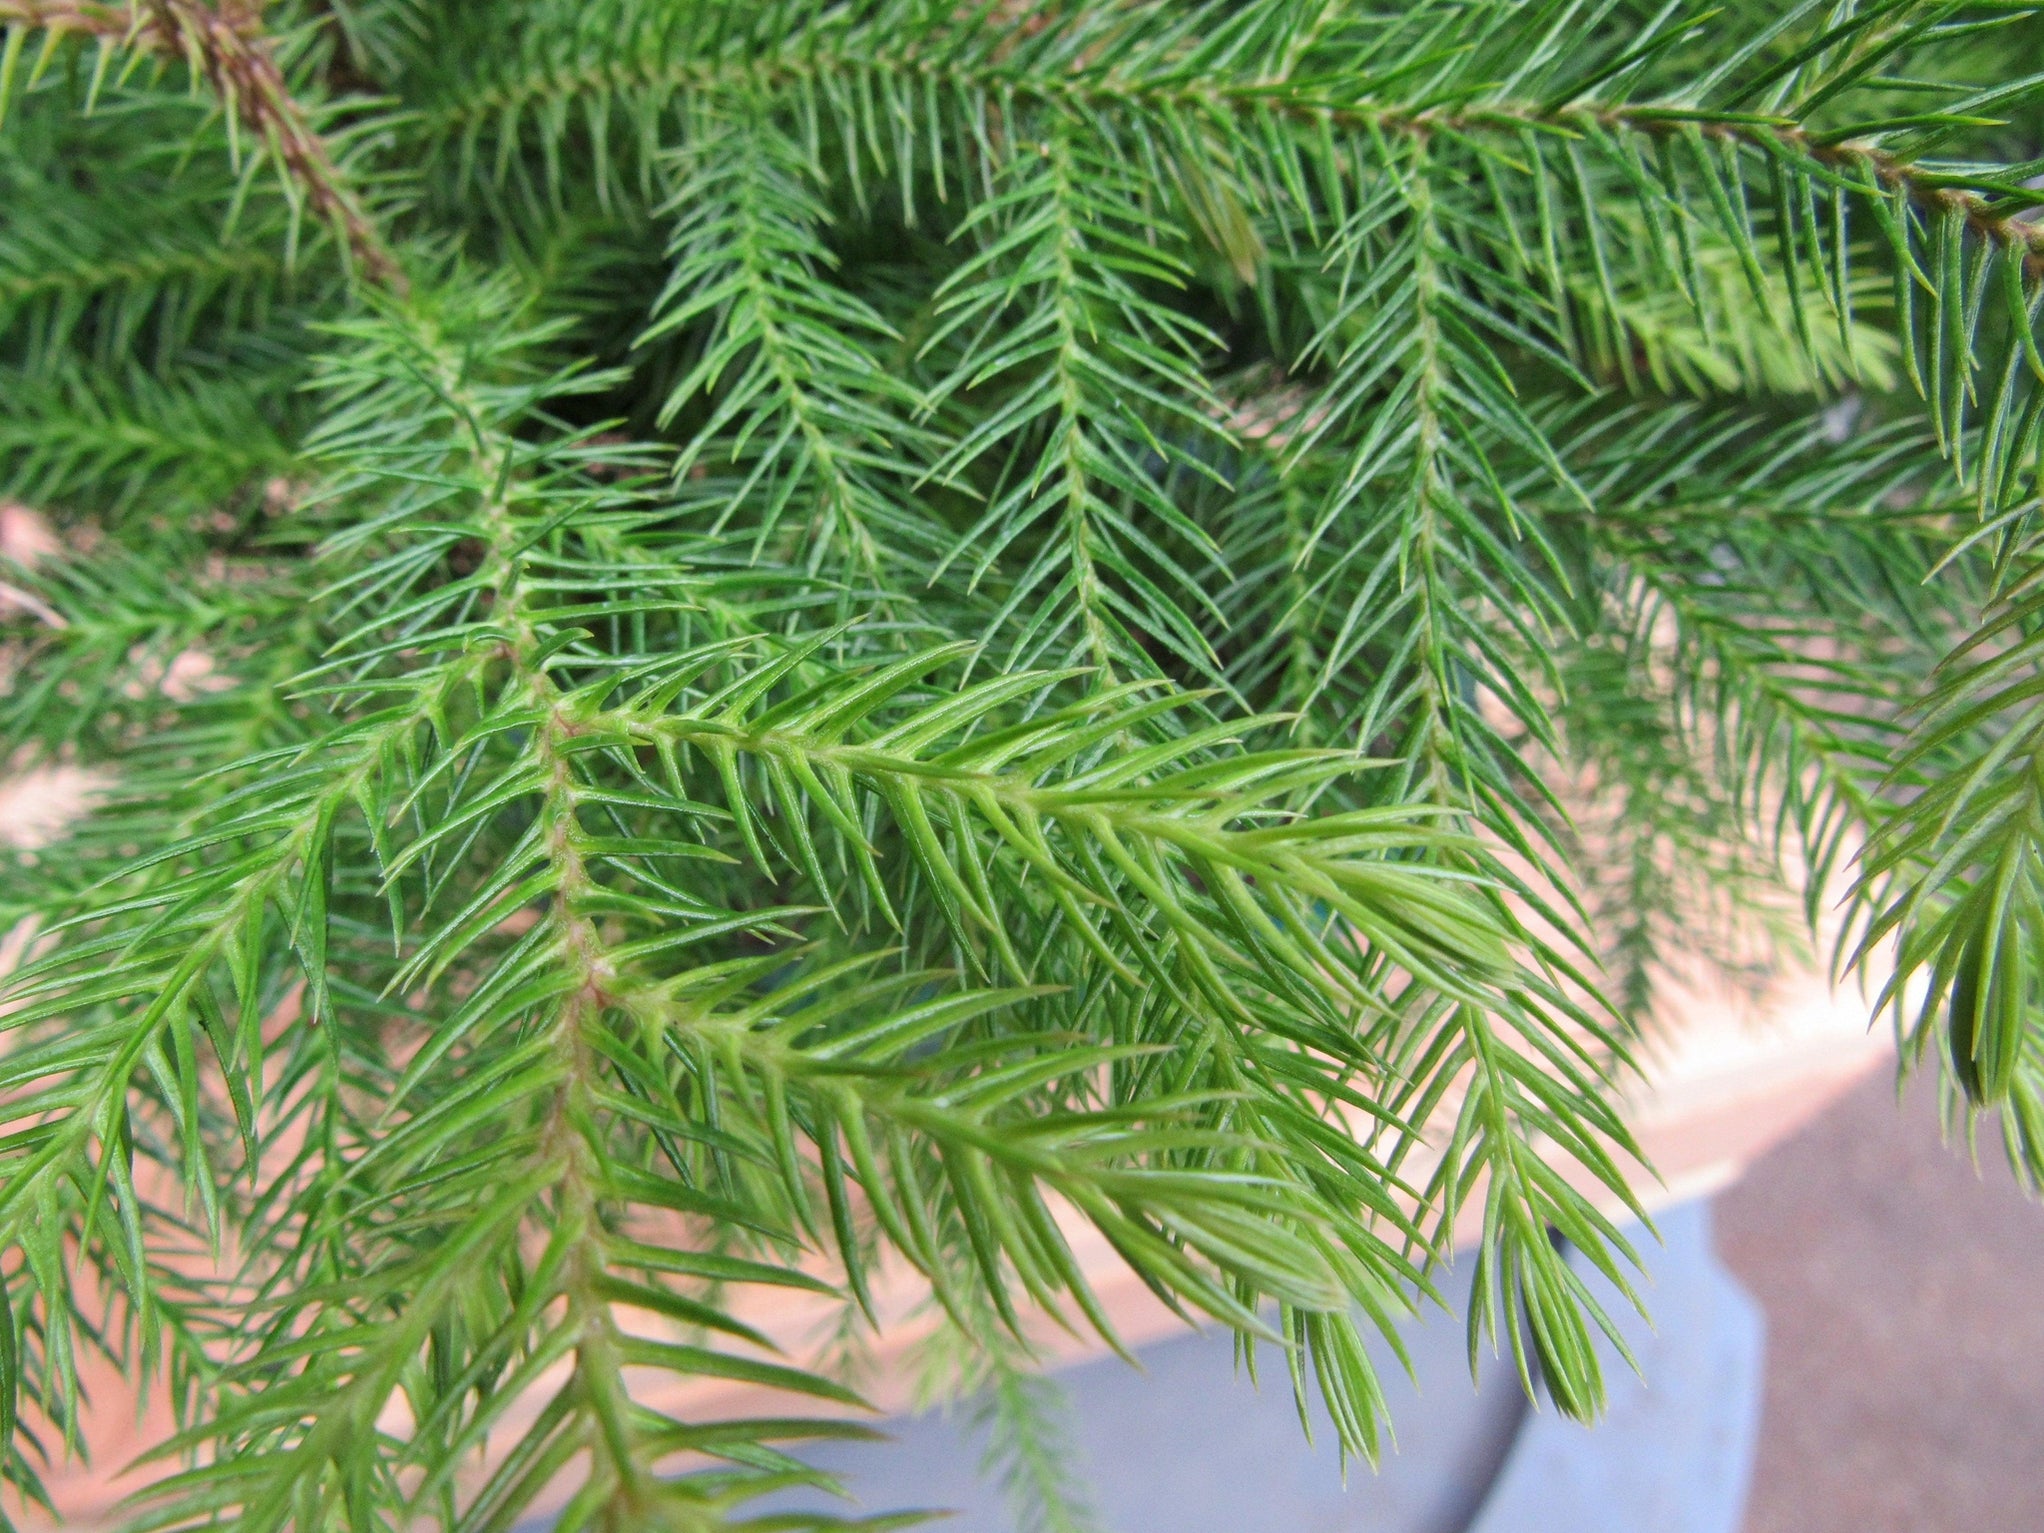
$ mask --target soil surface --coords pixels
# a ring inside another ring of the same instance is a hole
[[[1940,1141],[1934,1091],[1913,1085],[1899,1110],[1885,1070],[1760,1161],[1717,1202],[1718,1248],[1767,1313],[1767,1380],[1760,1449],[1746,1533],[2001,1533],[2044,1528],[2044,1209],[2024,1199],[2001,1158],[1999,1140],[1983,1132],[1980,1171]]]

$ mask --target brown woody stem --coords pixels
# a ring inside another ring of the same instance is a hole
[[[58,36],[90,36],[184,60],[196,76],[203,76],[237,120],[268,143],[287,179],[298,189],[313,212],[336,229],[352,262],[367,279],[398,292],[405,288],[404,273],[373,218],[351,188],[303,106],[290,91],[277,64],[255,0],[150,0],[132,7],[92,0],[0,0],[0,28],[37,28]]]

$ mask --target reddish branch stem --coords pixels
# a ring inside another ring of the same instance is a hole
[[[336,229],[356,267],[372,282],[402,290],[404,273],[373,218],[349,185],[304,107],[289,90],[262,25],[258,0],[153,0],[131,7],[91,0],[0,0],[0,26],[37,28],[54,34],[91,36],[185,60],[195,75],[203,77],[242,125],[261,137],[313,212]]]
[[[284,84],[261,26],[258,0],[146,0],[146,11],[97,0],[0,0],[0,25],[117,38],[185,58],[202,73],[249,127],[263,134],[317,212],[335,223],[364,273],[387,286],[402,287],[402,273],[372,219],[347,186],[326,146]],[[1839,171],[1862,165],[1882,187],[1901,190],[1926,214],[1960,212],[1976,235],[2022,252],[2028,274],[2044,280],[2044,229],[1968,190],[1944,186],[1917,166],[1869,143],[1823,140],[1796,124],[1756,118],[1730,119],[1645,105],[1539,108],[1508,102],[1437,112],[1281,99],[1264,86],[1244,95],[1200,84],[1161,93],[1175,106],[1228,113],[1252,107],[1292,117],[1389,132],[1567,131],[1579,123],[1664,137],[1692,126],[1708,137],[1803,158]],[[1068,90],[1044,89],[1046,96],[1115,96],[1074,81]]]
[[[1580,131],[1587,126],[1664,138],[1693,127],[1704,137],[1812,162],[1838,174],[1863,166],[1881,188],[1902,192],[1926,214],[1960,213],[1977,236],[2020,252],[2031,277],[2044,277],[2044,228],[2025,220],[2020,211],[2002,212],[1978,192],[1946,186],[1919,166],[1863,140],[1822,138],[1794,122],[1763,119],[1713,118],[1707,113],[1638,106],[1585,106],[1555,110],[1505,104],[1434,114],[1299,108],[1300,113],[1320,112],[1327,120],[1386,131],[1464,133],[1505,130],[1543,132]]]

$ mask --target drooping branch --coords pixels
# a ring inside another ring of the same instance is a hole
[[[269,145],[285,177],[313,212],[336,229],[351,260],[371,282],[397,291],[405,286],[404,272],[374,219],[348,181],[303,104],[290,93],[254,0],[225,0],[214,6],[199,0],[154,0],[128,7],[85,0],[0,0],[0,28],[41,30],[54,37],[83,36],[183,60],[214,89],[226,110]]]

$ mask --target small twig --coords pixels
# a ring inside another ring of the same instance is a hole
[[[57,36],[84,35],[183,59],[197,76],[203,76],[237,120],[268,143],[283,172],[314,212],[337,228],[349,256],[364,276],[383,287],[402,291],[404,272],[373,218],[349,185],[303,105],[292,95],[277,64],[255,0],[224,0],[213,6],[198,0],[151,0],[131,7],[89,0],[0,0],[0,27],[39,29]]]
[[[68,621],[58,612],[33,594],[5,581],[0,581],[0,614],[12,607],[25,611],[52,628],[61,630],[69,626]]]
[[[0,23],[10,28],[25,27],[48,31],[59,36],[77,34],[108,38],[124,38],[137,29],[134,16],[123,7],[84,0],[0,0]]]
[[[1825,138],[1792,121],[1642,105],[1604,106],[1586,103],[1557,109],[1507,102],[1447,112],[1298,107],[1293,115],[1318,116],[1331,123],[1383,132],[1425,134],[1437,131],[1466,134],[1481,131],[1577,132],[1583,124],[1662,138],[1691,127],[1707,138],[1804,158],[1833,171],[1864,165],[1881,187],[1902,192],[1925,213],[1957,211],[1979,237],[2022,252],[2029,276],[2044,277],[2044,228],[2025,220],[2019,212],[2003,212],[1978,192],[1944,185],[1927,169],[1864,140]]]

